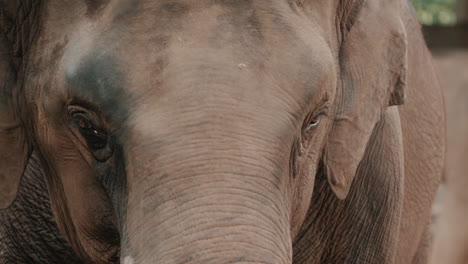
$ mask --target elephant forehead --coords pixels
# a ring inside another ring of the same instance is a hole
[[[105,54],[91,54],[84,59],[77,65],[65,72],[65,76],[66,86],[73,97],[79,97],[91,103],[97,107],[104,113],[114,120],[128,116],[128,106],[125,102],[126,94],[124,75],[120,70],[119,64],[113,56]]]
[[[231,98],[258,102],[258,96],[285,97],[287,92],[292,102],[286,104],[304,104],[323,87],[324,78],[333,77],[334,68],[330,53],[320,35],[299,26],[299,18],[287,9],[281,10],[276,2],[270,6],[261,5],[253,1],[238,1],[219,0],[213,1],[137,1],[138,5],[129,5],[129,1],[117,1],[114,7],[103,11],[101,17],[81,24],[72,34],[62,60],[63,75],[67,86],[72,93],[84,97],[107,112],[126,117],[129,107],[122,103],[135,98],[152,97],[159,101],[168,93],[176,97],[209,94],[217,91]]]

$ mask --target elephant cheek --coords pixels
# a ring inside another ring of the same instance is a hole
[[[317,157],[305,157],[303,160],[299,159],[297,173],[292,182],[292,189],[291,224],[291,237],[293,241],[301,230],[301,227],[307,215],[308,210],[312,196],[313,192],[313,188],[315,180],[317,170],[317,166],[314,161],[317,160]],[[318,173],[320,173],[320,168]]]
[[[76,151],[70,150],[66,151],[67,155],[59,155],[62,153],[50,153],[46,147],[43,152],[49,159],[42,158],[42,164],[45,164],[45,174],[51,200],[52,210],[57,222],[59,229],[62,234],[72,247],[80,256],[84,260],[91,263],[108,263],[117,259],[119,254],[120,235],[116,227],[113,207],[103,188],[96,178],[94,172]],[[61,159],[52,157],[67,157]]]

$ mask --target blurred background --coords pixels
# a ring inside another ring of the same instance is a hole
[[[435,65],[439,74],[440,82],[445,92],[447,115],[447,162],[445,178],[433,207],[433,219],[435,235],[435,243],[434,247],[437,257],[433,258],[434,264],[457,263],[468,263],[468,0],[410,0],[414,6],[416,14],[423,25],[423,31],[428,45],[435,59]],[[450,261],[444,261],[448,258],[446,254],[460,255]]]
[[[434,50],[459,48],[460,49],[464,49],[468,48],[468,0],[411,0],[417,15],[420,21],[424,26],[424,31],[429,47]]]
[[[434,57],[441,84],[444,90],[447,104],[448,129],[447,133],[448,143],[447,173],[445,178],[460,177],[455,175],[465,174],[468,178],[468,133],[468,0],[410,0],[414,7],[416,15],[423,26],[423,32],[428,46]],[[445,191],[443,186],[434,208],[434,218],[439,214],[442,208],[441,200]]]

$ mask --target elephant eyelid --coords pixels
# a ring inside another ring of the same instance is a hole
[[[318,125],[320,122],[320,118],[314,118],[309,124],[306,128],[306,132],[307,131],[313,128],[314,127],[318,126]]]
[[[68,112],[71,119],[77,124],[78,128],[85,129],[92,129],[97,130],[101,132],[104,131],[104,130],[101,125],[97,125],[95,124],[100,124],[103,122],[102,121],[99,117],[99,115],[94,113],[94,111],[89,111],[88,109],[81,106],[74,105],[70,105],[69,107],[68,105]]]
[[[93,150],[97,150],[105,148],[108,142],[108,134],[94,124],[87,115],[86,112],[79,109],[70,109],[70,115],[75,125],[78,129],[81,135],[86,141],[89,147]]]
[[[94,124],[86,115],[79,113],[81,114],[76,114],[72,116],[72,118],[75,123],[80,130],[87,131],[92,131],[103,132],[103,129],[101,129]]]
[[[319,113],[314,116],[317,117],[323,116],[328,117],[328,112],[326,111],[323,111],[319,112]]]
[[[71,117],[78,129],[83,130],[88,130],[86,131],[93,130],[98,130],[96,126],[92,120],[86,114],[82,112],[76,112],[72,114],[71,113]]]
[[[303,128],[303,132],[306,132],[315,127],[319,125],[321,120],[321,117],[324,116],[328,116],[328,114],[326,111],[322,111],[317,114],[315,114],[312,118],[308,119],[308,120],[304,129]]]

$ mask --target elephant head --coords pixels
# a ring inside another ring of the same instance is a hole
[[[2,0],[1,26],[0,171],[0,208],[6,208],[14,201],[24,169],[33,150],[40,155],[57,224],[71,246],[86,262],[103,263],[120,260],[138,263],[214,263],[241,262],[264,263],[292,263],[292,242],[298,233],[310,204],[315,176],[321,163],[337,198],[345,199],[374,128],[389,106],[403,104],[406,69],[406,36],[401,14],[408,4],[401,0],[269,1],[242,0],[164,1],[127,0],[69,1],[14,1]]]

